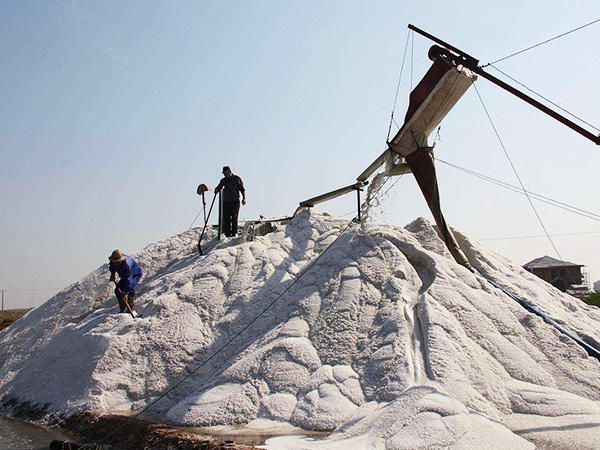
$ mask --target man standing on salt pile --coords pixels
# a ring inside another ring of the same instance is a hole
[[[131,310],[133,310],[136,291],[136,287],[142,276],[142,270],[138,263],[131,257],[123,254],[119,249],[113,251],[109,258],[109,267],[111,274],[110,281],[116,281],[116,273],[118,273],[120,278],[114,291],[119,303],[121,313],[126,312],[128,304]]]
[[[224,177],[215,189],[215,196],[224,188],[223,197],[223,204],[222,221],[224,235],[229,237],[237,235],[237,228],[240,205],[239,195],[242,194],[242,205],[246,205],[246,195],[244,185],[242,179],[238,176],[233,174],[229,166],[223,166],[223,173]]]

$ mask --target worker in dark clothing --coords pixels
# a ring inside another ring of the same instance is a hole
[[[224,176],[215,189],[215,194],[218,194],[223,188],[223,202],[222,221],[224,235],[229,237],[237,235],[237,227],[240,204],[240,192],[242,196],[242,205],[246,205],[246,195],[244,185],[242,179],[238,176],[233,174],[229,166],[224,166],[222,172]]]
[[[127,312],[127,304],[131,310],[133,310],[136,291],[136,287],[142,276],[142,269],[132,257],[125,255],[118,249],[113,251],[109,259],[110,281],[115,281],[117,272],[120,278],[114,291],[119,303],[121,313]]]

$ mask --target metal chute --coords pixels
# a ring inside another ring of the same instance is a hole
[[[455,260],[464,267],[470,267],[467,259],[460,249],[441,212],[440,198],[432,150],[427,141],[429,136],[477,78],[471,71],[450,58],[438,47],[434,45],[428,55],[434,62],[425,75],[411,93],[409,104],[404,123],[398,132],[388,143],[388,148],[364,171],[359,176],[356,183],[301,202],[297,211],[331,199],[355,190],[359,193],[362,186],[367,184],[369,179],[382,165],[386,165],[385,176],[392,176],[412,172],[424,196],[436,222],[441,236]]]
[[[455,260],[463,266],[470,267],[446,222],[441,210],[439,190],[432,151],[427,142],[429,136],[477,78],[472,72],[440,54],[434,45],[428,54],[434,61],[432,66],[411,93],[409,104],[404,123],[398,132],[388,143],[388,149],[384,152],[356,179],[360,182],[364,182],[382,165],[387,162],[388,166],[386,174],[393,175],[400,173],[412,172],[425,198],[437,225],[441,236]],[[390,152],[400,156],[400,162],[391,165]]]

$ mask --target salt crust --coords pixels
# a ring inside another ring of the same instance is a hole
[[[202,258],[196,254],[197,228],[151,245],[134,255],[145,271],[136,307],[141,319],[115,313],[116,307],[105,264],[0,333],[0,390],[5,412],[11,413],[7,399],[46,407],[47,413],[70,414],[80,410],[108,412],[139,410],[187,375],[189,379],[150,408],[152,413],[173,424],[195,426],[245,425],[256,430],[277,426],[334,432],[327,439],[273,438],[266,443],[269,449],[353,448],[386,449],[421,448],[527,448],[559,443],[565,449],[593,448],[600,439],[600,364],[574,343],[476,275],[453,262],[430,223],[420,218],[403,228],[368,223],[358,226],[325,214],[305,212],[269,234],[245,243],[243,238],[216,240],[210,231]],[[600,311],[562,293],[458,231],[458,243],[478,272],[532,303],[591,344],[599,346]]]

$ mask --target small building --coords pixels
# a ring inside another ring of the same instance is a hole
[[[583,265],[575,264],[570,262],[562,261],[556,259],[548,256],[544,256],[533,260],[524,265],[523,268],[551,284],[561,291],[565,292],[568,290],[581,290],[582,285],[586,284],[585,275],[582,270]]]

